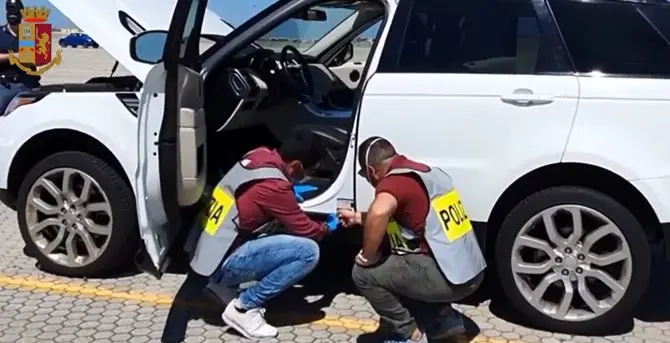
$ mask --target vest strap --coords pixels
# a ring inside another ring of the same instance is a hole
[[[421,253],[420,238],[414,232],[401,226],[395,221],[391,221],[387,226],[386,232],[391,246],[391,251],[400,255]]]

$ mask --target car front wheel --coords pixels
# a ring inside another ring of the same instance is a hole
[[[496,245],[496,265],[502,288],[515,308],[536,327],[552,331],[571,333],[596,333],[606,330],[624,319],[630,318],[634,307],[644,292],[650,275],[650,252],[645,233],[638,221],[629,210],[612,198],[602,193],[589,189],[577,187],[556,187],[541,191],[530,196],[517,205],[508,215],[501,226]]]
[[[57,153],[46,158],[40,162],[29,171],[20,187],[17,208],[20,231],[27,248],[45,271],[64,276],[100,276],[117,269],[130,262],[137,248],[138,237],[134,196],[131,189],[123,177],[106,162],[92,155],[82,152],[69,151]]]

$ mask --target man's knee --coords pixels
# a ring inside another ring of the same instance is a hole
[[[295,239],[292,243],[293,246],[298,252],[300,260],[305,262],[310,270],[314,269],[318,263],[320,258],[320,248],[318,244],[313,240],[308,238],[300,237],[295,237]]]
[[[365,286],[370,284],[374,282],[374,278],[372,273],[373,269],[369,267],[362,267],[355,263],[352,269],[352,280],[354,284],[358,287]]]

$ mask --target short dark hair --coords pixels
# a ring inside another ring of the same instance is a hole
[[[387,139],[378,136],[374,136],[367,139],[362,143],[360,144],[358,152],[358,161],[361,168],[365,168],[367,165],[374,166],[378,165],[382,162],[398,154],[397,153],[394,147]]]
[[[283,142],[278,151],[282,158],[286,162],[294,161],[296,160],[301,162],[304,168],[311,168],[315,166],[326,156],[327,148],[323,138],[306,129],[298,129],[293,131],[290,137]]]

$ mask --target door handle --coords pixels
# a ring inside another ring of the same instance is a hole
[[[512,93],[500,96],[502,102],[518,106],[523,106],[542,105],[552,103],[554,98],[550,95],[544,94],[534,94],[531,90],[527,89],[515,89]]]

